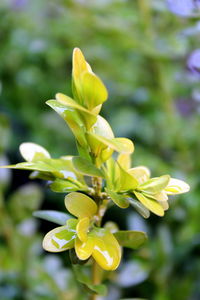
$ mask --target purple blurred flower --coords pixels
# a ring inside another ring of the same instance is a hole
[[[197,106],[195,102],[191,99],[177,99],[175,103],[176,105],[177,110],[181,116],[186,117],[188,117],[192,115],[196,112]]]
[[[195,13],[195,10],[199,10],[200,8],[200,0],[166,0],[167,4],[168,7],[171,12],[175,14],[179,15],[183,17],[187,17],[193,15],[191,14]]]
[[[13,0],[13,1],[12,5],[14,9],[21,9],[22,8],[27,4],[28,0]]]
[[[193,51],[190,55],[188,59],[187,64],[188,67],[196,76],[197,74],[199,78],[200,76],[200,49],[197,49]]]

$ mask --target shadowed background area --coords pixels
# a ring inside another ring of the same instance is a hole
[[[115,300],[134,297],[158,300],[200,300],[200,260],[199,256],[200,244],[199,224],[200,206],[199,176],[200,164],[199,154],[200,150],[199,134],[200,128],[200,51],[199,47],[200,29],[199,1],[185,1],[143,0],[130,1],[126,0],[42,0],[1,0],[0,5],[0,165],[22,161],[18,150],[19,144],[25,141],[32,141],[45,147],[55,158],[61,155],[77,154],[73,136],[62,119],[45,104],[48,99],[52,99],[58,91],[71,95],[71,55],[74,47],[81,48],[94,71],[104,82],[109,92],[109,99],[104,105],[101,113],[110,123],[116,135],[131,138],[134,142],[136,149],[132,160],[134,165],[147,165],[155,178],[161,174],[168,174],[184,180],[190,184],[191,192],[183,196],[176,196],[170,202],[170,208],[163,219],[152,215],[148,220],[144,220],[131,209],[123,210],[114,208],[109,211],[104,219],[116,221],[121,229],[140,229],[148,232],[150,242],[137,251],[125,251],[123,262],[110,284],[108,297],[103,299]],[[11,171],[0,169],[0,300],[48,300],[59,299],[63,300],[86,299],[71,272],[68,254],[54,254],[44,253],[41,246],[42,236],[55,225],[33,219],[32,212],[40,208],[64,210],[63,195],[51,193],[41,181],[30,182],[27,171]]]

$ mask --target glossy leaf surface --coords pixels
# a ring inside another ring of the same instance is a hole
[[[58,227],[52,230],[46,234],[43,240],[43,247],[46,251],[53,252],[61,252],[70,249],[74,247],[74,242],[76,237],[76,233],[74,229],[68,227],[70,226],[66,225],[64,226]]]
[[[103,270],[115,270],[118,266],[120,262],[121,258],[121,249],[118,243],[118,242],[114,236],[109,230],[105,229],[97,229],[97,228],[91,232],[90,237],[91,235],[94,243],[94,249],[92,255],[93,257]]]
[[[78,223],[77,222],[76,230],[78,238],[83,242],[86,242],[87,240],[87,236],[88,228],[89,230],[90,221],[88,217],[83,217],[85,218],[80,219]]]
[[[95,214],[97,210],[97,206],[95,202],[89,197],[81,193],[76,192],[72,192],[65,197],[65,205],[68,211],[73,215],[79,218],[88,217],[90,218],[91,217]]]

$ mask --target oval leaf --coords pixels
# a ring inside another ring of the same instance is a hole
[[[114,235],[118,241],[121,246],[133,249],[137,249],[144,244],[147,240],[147,236],[145,232],[139,231],[119,231],[115,233],[114,234]]]
[[[131,205],[132,206],[133,206],[140,215],[145,218],[149,218],[150,214],[149,210],[141,203],[138,201],[132,198],[128,198],[129,202]]]
[[[91,176],[100,177],[104,177],[103,173],[94,165],[89,161],[81,157],[77,156],[78,157],[73,157],[73,164],[75,169],[79,172],[84,175]]]
[[[181,180],[173,178],[170,178],[170,180],[166,188],[165,189],[165,190],[169,195],[185,193],[189,191],[190,190],[190,186],[185,182]]]
[[[159,216],[163,216],[164,214],[164,210],[160,203],[159,203],[156,201],[148,197],[143,195],[143,194],[138,192],[134,192],[136,196],[142,204],[150,210],[150,211]]]
[[[81,193],[76,192],[72,192],[65,197],[65,205],[68,211],[73,215],[79,218],[89,217],[89,218],[96,214],[97,209],[97,206],[95,202],[89,197]]]
[[[53,222],[60,225],[65,225],[67,220],[68,220],[72,217],[66,213],[61,212],[53,210],[38,210],[40,211],[35,211],[33,214],[33,216],[38,218]]]
[[[91,110],[95,107],[101,104],[107,100],[108,94],[107,90],[100,78],[95,75],[94,73],[85,71],[82,76],[82,99],[83,97],[85,103],[89,110]]]
[[[115,204],[121,208],[127,208],[129,206],[129,202],[128,199],[124,196],[116,193],[108,189],[106,189],[106,191]]]
[[[147,193],[154,194],[156,194],[160,192],[165,188],[166,188],[170,180],[170,176],[168,175],[164,175],[157,178],[153,178],[147,181],[143,184],[138,187],[138,189],[143,190]]]
[[[61,252],[70,249],[74,247],[74,242],[76,237],[76,233],[74,231],[70,230],[69,230],[67,225],[59,227],[58,227],[52,230],[46,234],[43,240],[43,247],[46,251],[53,252]]]
[[[24,159],[29,162],[41,160],[45,158],[50,158],[50,154],[49,153],[46,149],[39,145],[34,143],[26,142],[27,143],[22,143],[19,148],[21,154]]]

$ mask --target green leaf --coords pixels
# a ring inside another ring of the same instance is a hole
[[[100,295],[105,296],[107,292],[107,290],[106,286],[102,284],[96,285],[92,284],[90,278],[90,274],[88,273],[86,268],[79,265],[73,265],[73,269],[77,280],[81,283],[87,286],[90,291]]]
[[[163,216],[164,214],[164,210],[161,204],[157,202],[157,201],[150,198],[146,196],[139,192],[134,192],[134,193],[141,203],[152,212],[155,214],[159,216]]]
[[[96,122],[97,118],[97,116],[93,113],[87,109],[85,107],[78,104],[71,98],[66,95],[62,94],[63,93],[59,93],[57,94],[56,95],[56,100],[61,104],[65,106],[67,106],[74,109],[78,110],[78,111],[86,124],[86,126],[88,129]]]
[[[166,188],[170,180],[170,176],[168,175],[164,175],[156,178],[153,178],[147,181],[143,184],[141,184],[138,188],[139,190],[143,190],[147,193],[154,194],[156,194],[160,192],[165,188]]]
[[[85,71],[82,76],[82,99],[83,97],[85,103],[89,110],[91,110],[95,107],[101,104],[107,100],[108,95],[107,90],[100,78],[99,78],[93,73]]]
[[[11,135],[10,128],[10,126],[7,116],[1,113],[0,114],[0,135],[1,139],[0,146],[0,152],[4,152],[7,148],[9,144]]]
[[[84,189],[74,183],[73,183],[68,180],[57,179],[51,183],[50,186],[50,187],[53,192],[64,193],[75,191],[81,190],[85,190]],[[87,190],[87,187],[86,188]]]
[[[74,241],[76,237],[76,233],[74,229],[70,228],[69,225],[65,225],[65,226],[58,227],[52,230],[46,234],[43,240],[43,247],[46,251],[53,252],[61,252],[70,249],[74,247]]]
[[[120,153],[129,153],[131,154],[134,150],[134,146],[131,140],[130,140],[126,138],[113,138],[109,139],[93,133],[87,133],[87,136],[91,139],[92,137],[92,139],[100,142],[107,147],[109,147],[114,150]]]
[[[65,225],[67,220],[68,220],[72,217],[69,214],[53,210],[41,210],[33,212],[33,216],[38,218],[46,220],[60,225]]]
[[[68,107],[62,104],[55,100],[50,100],[46,102],[46,103],[60,115],[66,122],[72,131],[74,135],[82,147],[87,147],[87,142],[85,136],[85,124],[79,113],[74,109],[70,107]]]
[[[78,157],[73,157],[73,164],[75,169],[82,174],[85,175],[89,176],[104,177],[103,173],[94,165],[89,161],[81,157],[76,156]]]
[[[114,235],[118,241],[121,246],[133,249],[137,249],[144,244],[147,240],[147,236],[145,232],[139,231],[119,231],[115,233],[114,234]]]
[[[88,217],[90,218],[91,217],[95,214],[97,210],[97,206],[95,202],[89,197],[84,194],[76,192],[72,192],[65,197],[65,205],[68,211],[73,215],[79,218]]]
[[[138,186],[138,182],[136,178],[135,178],[131,175],[125,170],[116,162],[118,165],[120,172],[120,183],[119,181],[120,187],[120,191],[127,190],[133,190]]]
[[[150,214],[149,210],[141,203],[138,201],[132,198],[128,198],[130,205],[133,206],[140,215],[145,218],[149,218]]]
[[[124,196],[116,193],[108,189],[106,189],[106,191],[115,204],[121,208],[127,208],[129,206],[129,202],[128,199]]]

